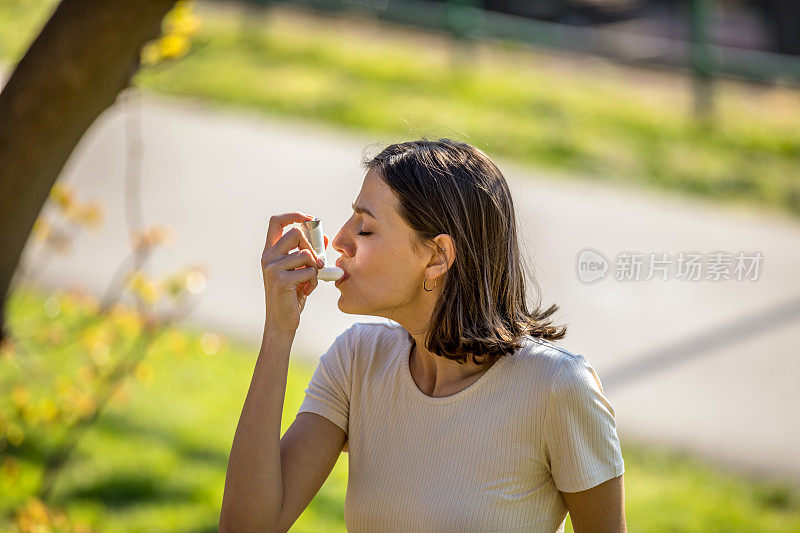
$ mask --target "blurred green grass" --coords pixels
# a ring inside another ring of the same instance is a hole
[[[508,43],[476,47],[468,60],[456,62],[445,36],[375,25],[365,19],[353,20],[315,16],[285,8],[239,12],[228,5],[205,2],[197,5],[203,25],[188,54],[173,64],[142,68],[134,79],[137,85],[157,92],[199,98],[224,106],[242,107],[276,115],[307,118],[392,139],[446,136],[463,138],[494,156],[537,166],[557,176],[612,181],[704,197],[745,207],[762,206],[800,216],[800,90],[722,82],[717,85],[717,122],[711,127],[700,125],[691,118],[689,80],[680,76],[616,67],[601,61],[527,51]],[[44,6],[54,1],[0,0],[0,58],[17,59],[48,13]]]
[[[216,531],[230,446],[253,371],[258,348],[226,340],[216,355],[205,354],[200,339],[204,332],[185,327],[188,342],[184,355],[171,352],[167,344],[154,346],[146,359],[153,370],[151,380],[130,380],[130,399],[127,405],[112,403],[78,447],[77,457],[66,468],[55,487],[52,504],[65,507],[72,520],[83,520],[103,532],[160,531],[181,532]],[[785,482],[756,480],[711,466],[688,455],[629,441],[622,436],[625,462],[626,512],[630,531],[737,532],[787,532],[800,530],[800,493]],[[59,323],[45,314],[46,294],[20,287],[9,299],[9,330],[26,339],[28,349],[43,353],[54,364],[69,368],[70,354],[56,350],[46,341]],[[345,531],[343,517],[349,454],[341,455],[331,475],[291,530],[299,532]],[[8,480],[0,469],[0,514],[12,510],[31,489],[42,467],[41,450],[48,445],[45,434],[32,434],[20,447],[3,449],[0,466],[8,455],[20,460],[20,477]],[[282,432],[292,423],[314,368],[294,354],[290,363]],[[8,362],[0,360],[0,389],[8,391],[24,377]]]

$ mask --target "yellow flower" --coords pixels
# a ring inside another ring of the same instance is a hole
[[[18,518],[22,531],[29,531],[37,533],[41,532],[52,531],[49,527],[50,519],[47,507],[37,498],[33,497],[27,501],[25,505],[20,511]]]
[[[108,345],[101,342],[97,342],[91,347],[90,353],[92,360],[99,366],[103,366],[109,363],[110,359],[110,350]]]
[[[30,427],[37,426],[41,417],[39,411],[31,406],[25,406],[21,411],[21,417],[24,422]]]
[[[56,388],[59,395],[64,395],[69,389],[72,385],[72,379],[68,376],[64,374],[59,374],[55,379]]]
[[[75,315],[79,309],[76,301],[62,289],[58,289],[53,295],[60,306],[60,309],[64,317],[70,317]]]
[[[176,5],[165,17],[162,26],[163,34],[170,34],[177,33],[188,36],[196,33],[201,28],[201,22],[199,17],[192,13],[192,7]]]
[[[150,364],[143,361],[138,364],[135,370],[135,375],[138,380],[146,384],[152,382],[154,376],[154,372]]]
[[[76,205],[65,214],[66,218],[90,228],[97,228],[102,221],[103,215],[103,209],[102,205],[95,201],[95,202],[80,205]]]
[[[39,216],[36,220],[33,226],[32,231],[34,237],[37,241],[42,242],[46,241],[51,231],[51,226],[48,220],[42,216]]]
[[[78,376],[80,381],[82,385],[86,386],[90,386],[97,375],[92,367],[87,365],[85,365],[80,367],[77,371]]]
[[[137,270],[128,277],[128,288],[143,301],[151,305],[156,303],[161,297],[162,290],[158,284],[146,278],[145,274],[141,271]]]
[[[51,326],[44,330],[44,338],[48,343],[57,345],[62,343],[66,335],[66,330],[63,324],[58,322],[54,322]]]
[[[96,408],[96,403],[94,399],[88,394],[80,391],[76,399],[77,400],[76,409],[81,416],[86,417],[91,416],[95,412]]]
[[[72,414],[70,411],[74,410],[75,406],[77,405],[80,392],[74,385],[69,385],[59,393],[59,402],[60,406],[59,409],[62,413],[66,413],[68,416]]]
[[[128,309],[121,304],[117,304],[111,311],[111,322],[114,327],[118,328],[123,338],[129,338],[137,336],[141,332],[142,326],[142,320],[139,314],[135,311]]]
[[[84,347],[89,350],[92,358],[96,363],[101,365],[108,361],[108,352],[110,352],[110,345],[113,339],[114,335],[109,329],[100,325],[91,325],[82,333],[81,341]]]
[[[153,65],[169,58],[175,59],[184,56],[190,48],[190,36],[198,32],[202,24],[200,18],[193,13],[194,3],[189,1],[179,0],[165,16],[162,22],[162,35],[159,39],[147,43],[141,50],[140,56],[142,65]]]
[[[29,403],[30,397],[30,393],[28,389],[21,385],[17,385],[12,392],[12,400],[14,404],[17,408],[21,408],[25,406]]]
[[[125,388],[123,383],[114,390],[111,398],[111,402],[120,407],[123,407],[128,404],[129,400],[129,393]]]
[[[202,21],[198,16],[194,15],[188,15],[180,20],[176,25],[175,31],[181,33],[185,35],[193,35],[197,33],[202,26]]]
[[[176,232],[174,227],[170,225],[160,225],[156,224],[141,230],[133,230],[129,238],[134,249],[138,250],[143,247],[150,247],[159,244],[170,244],[174,242]]]
[[[186,350],[188,343],[186,337],[179,330],[171,330],[167,335],[166,342],[170,354],[179,358],[184,359],[186,356]]]
[[[192,16],[192,12],[194,7],[194,3],[186,0],[178,0],[170,11],[164,16],[164,30],[167,31],[166,27],[178,20],[180,20]]]
[[[74,193],[70,187],[64,184],[56,182],[53,186],[49,194],[49,198],[53,200],[57,205],[63,209],[67,209],[73,205],[75,201],[74,197]]]
[[[189,40],[185,35],[179,34],[171,34],[163,36],[159,41],[159,46],[162,57],[169,58],[178,58],[183,56],[188,52],[189,46]]]
[[[59,415],[59,411],[52,399],[48,398],[43,398],[39,403],[38,407],[41,419],[46,422],[51,422]]]

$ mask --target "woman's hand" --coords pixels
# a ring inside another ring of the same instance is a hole
[[[270,218],[265,245],[261,260],[266,302],[266,316],[265,327],[281,333],[294,335],[299,325],[300,315],[305,305],[306,299],[318,284],[317,272],[323,265],[321,260],[316,255],[302,230],[295,226],[283,234],[283,228],[290,224],[314,219],[314,217],[297,212],[274,215]],[[328,238],[324,235],[325,247],[328,243]],[[298,248],[297,252],[289,253],[294,248]]]

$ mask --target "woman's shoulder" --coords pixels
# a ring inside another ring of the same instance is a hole
[[[398,324],[378,322],[355,322],[341,334],[345,338],[349,348],[355,358],[360,354],[368,354],[367,357],[371,359],[381,354],[394,349],[402,342],[410,342],[407,331]]]
[[[529,372],[541,378],[548,377],[552,380],[567,366],[582,365],[585,360],[584,355],[574,353],[566,348],[560,347],[545,339],[527,335],[521,339],[523,345],[512,355],[508,365],[514,372]]]
[[[523,339],[523,346],[519,351],[529,357],[542,357],[563,360],[572,360],[582,358],[583,355],[575,353],[563,347],[555,345],[554,343],[546,339],[530,335],[526,335]]]
[[[346,331],[351,341],[360,343],[369,342],[384,342],[396,340],[398,338],[406,338],[408,334],[404,328],[398,324],[379,322],[356,322],[349,327]]]

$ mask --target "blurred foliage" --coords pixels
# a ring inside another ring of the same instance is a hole
[[[30,287],[21,287],[13,292],[8,305],[10,340],[0,348],[0,389],[12,392],[0,397],[0,510],[2,531],[97,531],[108,532],[151,531],[215,531],[224,484],[227,456],[255,363],[252,348],[235,344],[216,332],[163,327],[128,379],[120,383],[106,408],[80,442],[73,461],[65,467],[47,503],[34,495],[48,458],[64,433],[78,420],[96,412],[95,387],[101,375],[126,354],[124,347],[141,335],[142,323],[135,310],[119,305],[109,316],[99,316],[93,298],[75,290],[43,294]],[[342,510],[347,470],[345,458],[296,526],[307,531],[344,531]],[[300,404],[314,367],[293,361],[290,368],[282,431],[286,430]]]
[[[11,392],[0,397],[0,479],[15,490],[6,495],[0,494],[0,510],[19,532],[68,531],[94,531],[85,522],[69,520],[61,510],[50,508],[53,485],[73,458],[75,449],[109,403],[123,406],[128,402],[127,377],[146,384],[154,380],[153,367],[145,360],[154,341],[164,338],[175,357],[182,357],[187,343],[181,333],[171,328],[171,322],[179,315],[155,312],[156,305],[167,301],[179,308],[189,295],[199,294],[205,287],[205,272],[194,266],[155,280],[136,268],[122,278],[123,292],[134,299],[135,308],[118,300],[101,302],[82,290],[57,291],[41,302],[40,317],[15,323],[10,308],[8,314],[15,327],[0,348],[0,390]],[[72,240],[81,229],[97,230],[103,219],[103,206],[96,202],[81,202],[70,186],[57,182],[49,193],[49,200],[34,224],[32,250],[21,264],[13,283],[13,295],[34,282],[48,254],[63,254],[71,250]],[[155,247],[167,241],[170,232],[156,226],[131,232],[132,254],[146,259]],[[24,476],[23,465],[34,458],[39,465],[35,476]],[[222,343],[218,340],[200,345],[206,353],[217,353]],[[206,333],[206,338],[219,336]]]
[[[202,26],[200,18],[194,14],[194,2],[190,0],[178,0],[175,5],[167,14],[162,21],[162,32],[158,39],[149,42],[144,45],[141,52],[141,64],[148,66],[155,65],[164,61],[181,58],[190,50],[191,38]]]

